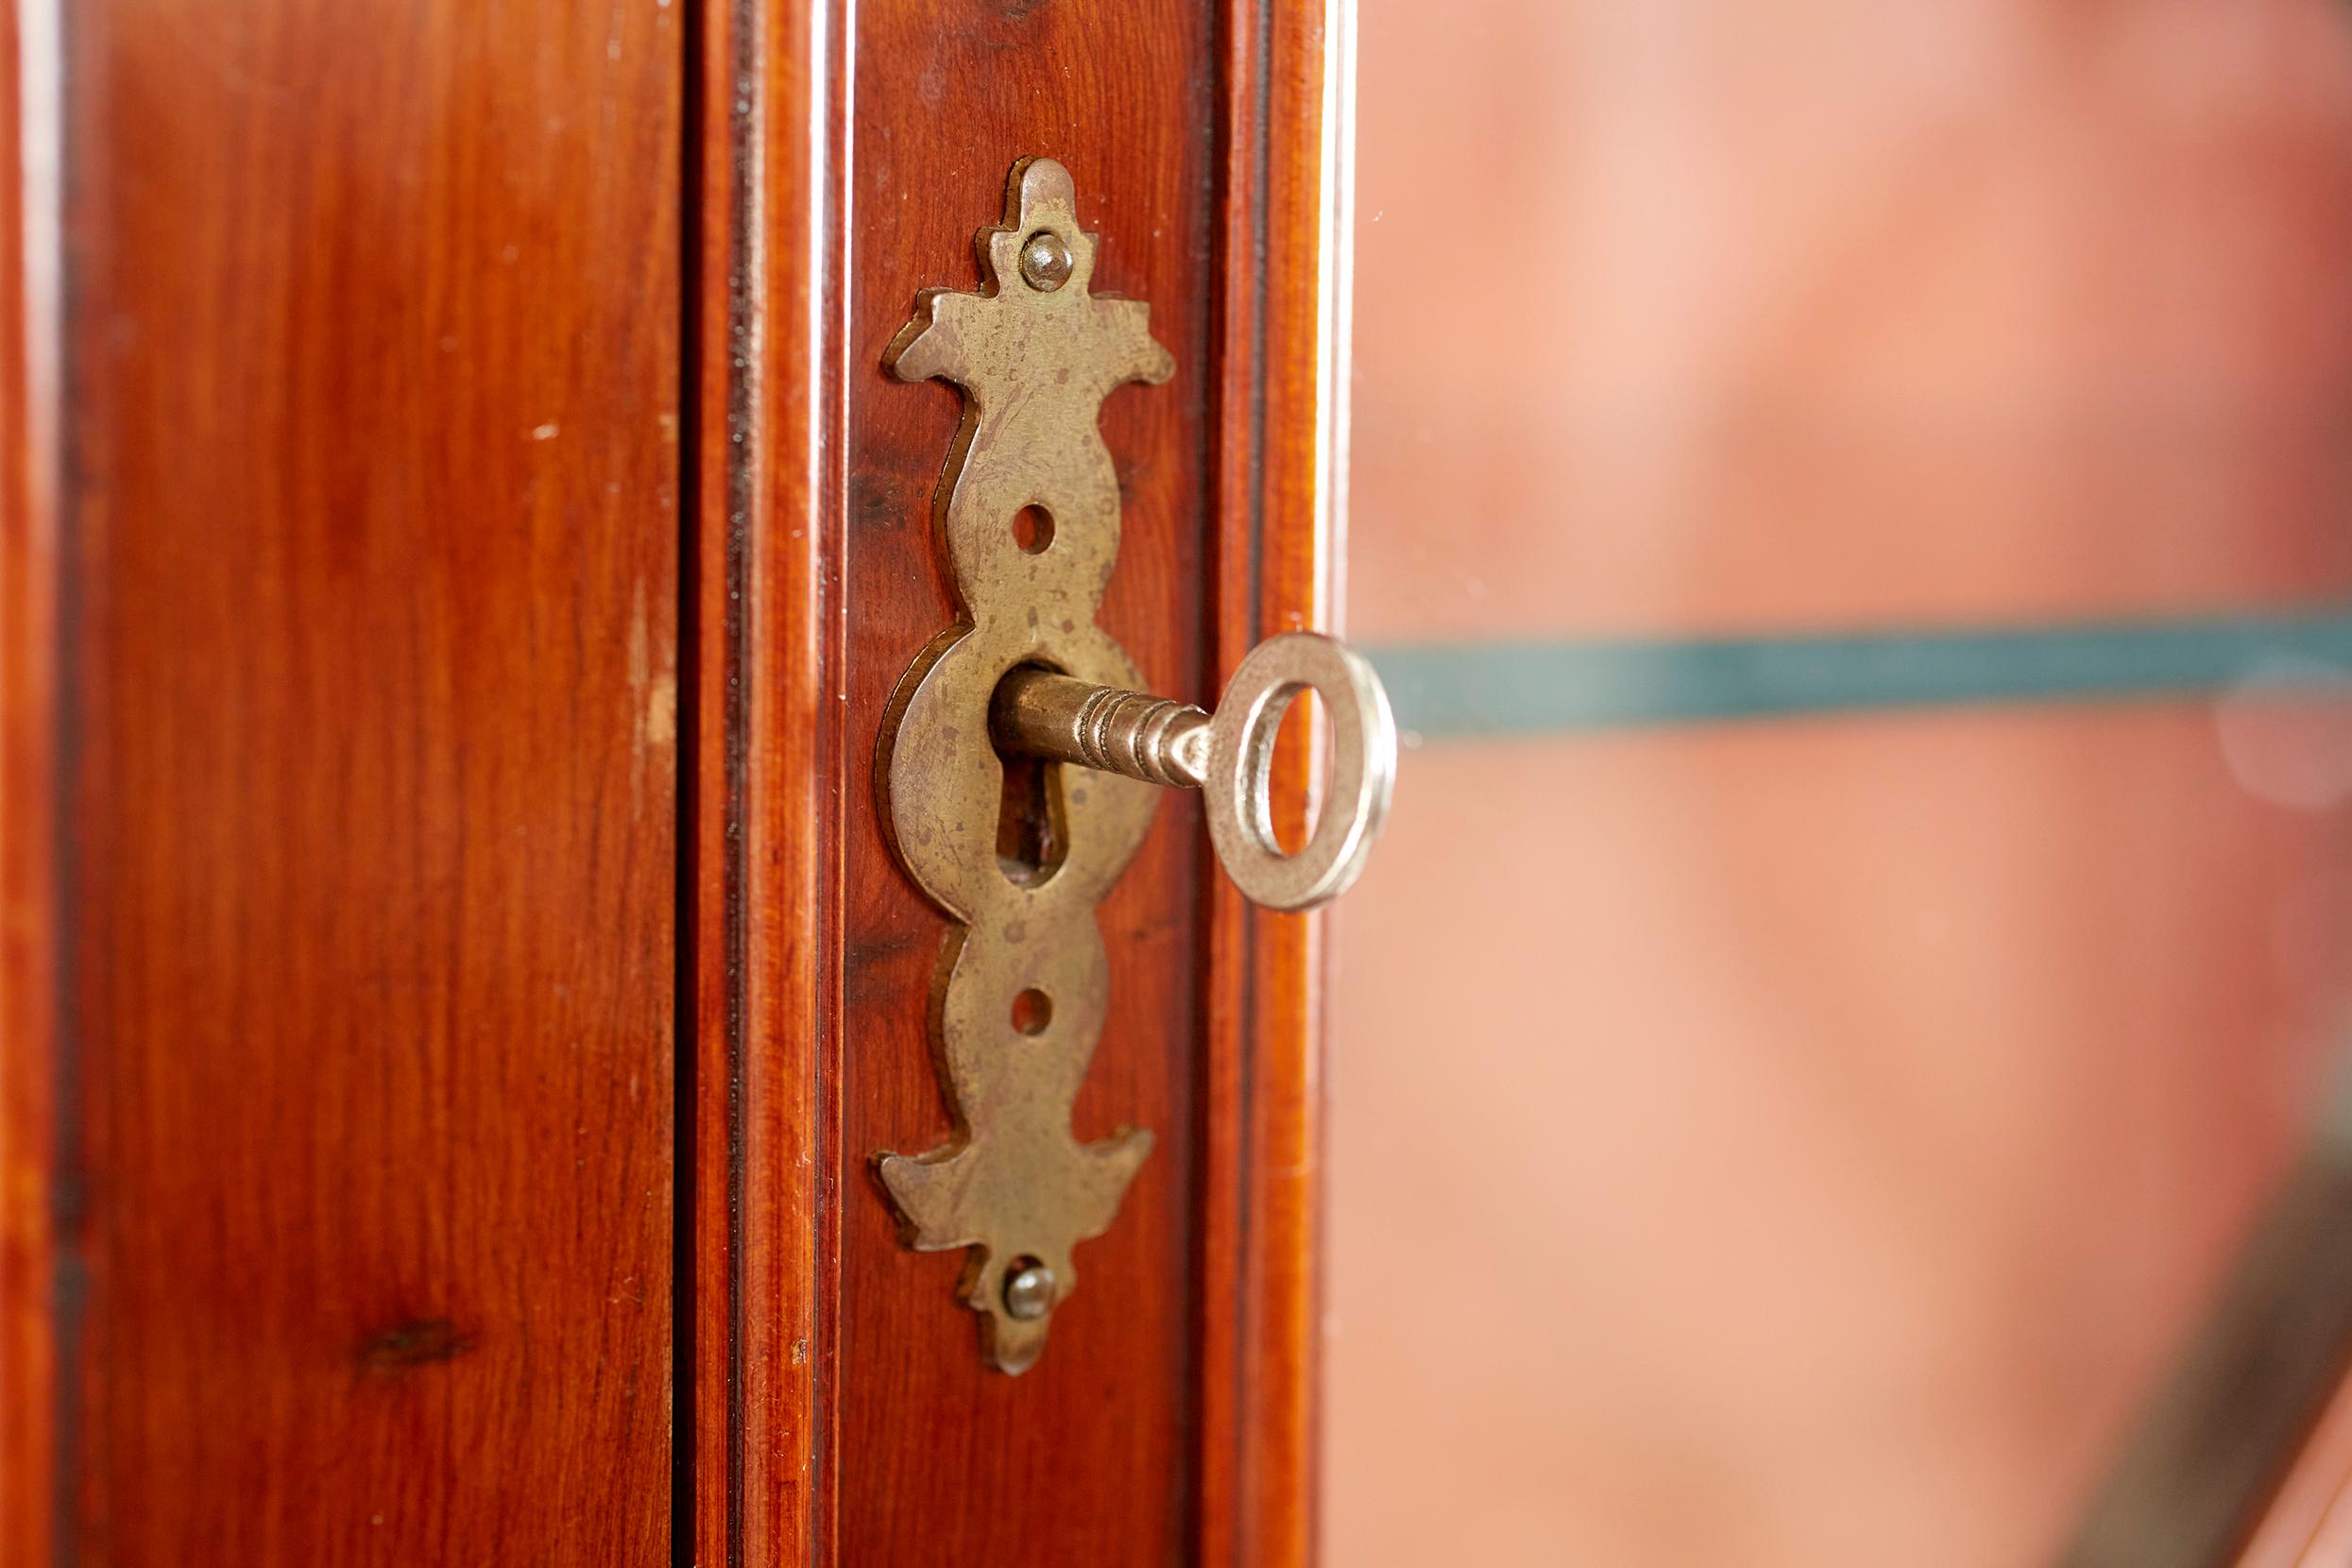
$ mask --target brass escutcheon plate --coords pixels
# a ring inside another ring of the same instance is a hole
[[[1071,177],[1058,162],[1031,157],[1013,166],[1003,226],[980,231],[980,291],[926,290],[882,362],[901,381],[945,378],[964,390],[963,416],[934,498],[935,538],[949,567],[961,615],[914,659],[887,707],[877,747],[881,817],[897,857],[924,892],[954,919],[932,996],[930,1033],[954,1133],[946,1144],[915,1156],[883,1151],[875,1160],[910,1246],[919,1251],[970,1249],[960,1294],[982,1317],[984,1355],[1003,1372],[1021,1372],[1042,1354],[1051,1315],[1075,1287],[1071,1249],[1107,1229],[1153,1137],[1125,1127],[1099,1144],[1079,1144],[1069,1116],[1105,1021],[1109,970],[1095,909],[1139,848],[1157,801],[1152,784],[1071,768],[1057,782],[1058,861],[1018,879],[998,860],[1003,769],[990,740],[990,703],[1000,680],[1018,665],[1040,665],[1104,687],[1137,687],[1133,662],[1094,619],[1117,553],[1121,496],[1097,420],[1102,398],[1127,382],[1166,383],[1175,364],[1149,332],[1147,304],[1091,293],[1097,239],[1079,229]],[[1048,521],[1025,537],[1015,520],[1033,507]]]

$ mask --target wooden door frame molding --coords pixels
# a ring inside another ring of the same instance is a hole
[[[58,874],[62,862],[58,809],[60,549],[62,201],[61,17],[52,0],[17,0],[0,9],[0,111],[9,130],[10,166],[0,170],[0,1562],[43,1562],[54,1555],[60,1494],[54,1425],[59,1344],[56,1243],[60,972]]]
[[[834,589],[844,556],[846,171],[849,37],[833,0],[710,0],[693,12],[689,123],[688,323],[690,492],[687,502],[686,764],[680,979],[682,1219],[679,1277],[677,1536],[703,1564],[812,1563],[831,1558],[826,1391],[834,1338],[829,1319],[839,1236],[827,1177],[838,1130],[842,776],[850,767],[839,690],[844,607]]]
[[[1227,7],[1226,146],[1217,500],[1219,560],[1214,690],[1258,639],[1293,629],[1340,631],[1338,577],[1343,522],[1352,205],[1354,0],[1233,0]],[[1199,1560],[1215,1564],[1304,1564],[1315,1559],[1321,1304],[1324,918],[1257,912],[1211,866],[1210,966],[1203,978],[1209,1034],[1201,1119],[1204,1134]],[[1304,811],[1311,785],[1304,754],[1281,758],[1275,780],[1277,818]]]
[[[685,864],[680,963],[681,1117],[679,1381],[688,1391],[678,1447],[679,1536],[707,1565],[834,1561],[831,1419],[842,1206],[872,1196],[838,1188],[843,993],[844,792],[869,783],[843,710],[847,420],[853,39],[837,0],[712,0],[688,50],[702,75],[690,109],[689,343],[693,494],[689,498]],[[1352,0],[1219,0],[1221,201],[1213,268],[1214,665],[1201,684],[1213,691],[1251,644],[1275,631],[1333,626],[1343,442]],[[1202,844],[1207,912],[1197,1227],[1194,1558],[1206,1564],[1303,1564],[1313,1555],[1321,929],[1320,919],[1253,912],[1216,874]],[[1278,810],[1303,810],[1309,781],[1295,760],[1277,778]]]

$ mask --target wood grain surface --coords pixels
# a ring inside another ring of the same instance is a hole
[[[67,1352],[59,1439],[70,1464],[72,1559],[95,1564],[640,1563],[666,1558],[670,1531],[673,1054],[682,15],[657,3],[587,12],[549,0],[502,5],[98,0],[74,9],[70,44],[73,477],[66,695],[70,754],[65,1119]]]
[[[60,270],[56,156],[60,141],[55,96],[40,90],[52,37],[9,4],[0,7],[0,116],[9,155],[0,162],[0,1563],[42,1563],[53,1555],[56,1516],[54,1242],[58,997],[56,732],[59,399],[56,311]]]
[[[1113,393],[1100,420],[1125,495],[1120,554],[1099,617],[1158,692],[1196,700],[1209,695],[1205,632],[1211,302],[1217,289],[1214,16],[1198,0],[1101,0],[1045,6],[890,0],[859,7],[846,330],[848,478],[844,581],[850,613],[843,671],[853,784],[844,801],[838,1353],[836,1378],[838,1546],[844,1564],[1012,1559],[1058,1563],[1177,1561],[1186,1550],[1191,1491],[1193,1244],[1202,828],[1196,801],[1166,799],[1144,849],[1101,909],[1114,1003],[1074,1118],[1082,1141],[1132,1123],[1159,1138],[1107,1235],[1078,1249],[1079,1287],[1059,1310],[1043,1360],[1017,1379],[981,1363],[974,1315],[954,1298],[961,1256],[908,1253],[866,1162],[877,1150],[932,1148],[949,1132],[925,1029],[945,924],[889,856],[877,818],[870,760],[884,703],[912,658],[955,615],[930,529],[931,497],[959,418],[956,391],[891,381],[879,358],[923,286],[974,287],[973,230],[999,221],[1007,171],[1025,153],[1059,158],[1073,173],[1082,224],[1100,236],[1096,286],[1150,301],[1151,330],[1180,366],[1170,384]]]
[[[1327,102],[1321,8],[1197,3],[1008,5],[908,0],[846,9],[812,1],[707,11],[696,225],[697,477],[692,971],[701,989],[693,1068],[694,1529],[700,1561],[947,1561],[1018,1555],[1033,1562],[1298,1561],[1306,1542],[1312,1169],[1291,1163],[1312,1122],[1308,926],[1207,902],[1216,876],[1194,801],[1173,796],[1103,914],[1116,1004],[1077,1113],[1081,1136],[1149,1125],[1161,1140],[1107,1236],[1080,1248],[1082,1281],[1036,1370],[1012,1380],[983,1365],[974,1316],[953,1299],[960,1258],[905,1252],[868,1161],[878,1149],[929,1147],[947,1128],[925,1029],[944,924],[889,856],[877,821],[871,758],[885,700],[912,658],[954,614],[929,517],[959,408],[952,388],[895,383],[878,362],[922,286],[973,286],[972,231],[997,220],[1013,160],[1048,153],[1072,168],[1104,289],[1142,297],[1180,367],[1171,385],[1120,391],[1102,413],[1125,496],[1122,554],[1101,616],[1159,691],[1207,701],[1253,636],[1322,612],[1328,300],[1319,298]],[[1296,768],[1285,780],[1287,810],[1305,798]]]
[[[1300,629],[1338,630],[1347,373],[1351,5],[1313,0],[1233,5],[1228,9],[1219,323],[1217,367],[1215,661],[1226,673],[1262,638]],[[1201,1111],[1203,1149],[1199,1234],[1199,1559],[1209,1565],[1305,1565],[1317,1556],[1317,1389],[1321,1354],[1321,1214],[1324,1131],[1322,988],[1329,914],[1287,915],[1253,909],[1213,869],[1202,985],[1206,1023]],[[1303,701],[1280,737],[1271,786],[1273,822],[1288,843],[1302,842],[1315,802],[1318,707]]]
[[[847,34],[827,0],[705,6],[694,70],[689,320],[691,461],[688,728],[682,738],[692,770],[681,970],[692,991],[685,1081],[691,1083],[690,1156],[681,1163],[680,1205],[691,1223],[681,1288],[682,1473],[690,1525],[678,1544],[703,1565],[829,1561],[832,1464],[830,1381],[838,1110],[842,801],[867,759],[845,749],[837,670],[847,606],[838,590],[842,506],[840,263]]]
[[[1305,927],[1214,905],[1197,802],[1173,796],[1103,916],[1118,1005],[1078,1111],[1082,1136],[1133,1121],[1161,1139],[1035,1371],[1015,1381],[985,1369],[951,1257],[906,1253],[866,1161],[945,1133],[924,1017],[944,924],[890,860],[874,815],[871,748],[888,690],[953,609],[927,526],[957,395],[884,378],[878,355],[922,286],[972,284],[971,231],[995,218],[1014,158],[1049,152],[1074,170],[1106,288],[1147,298],[1179,378],[1112,399],[1102,423],[1127,494],[1123,555],[1102,615],[1160,691],[1206,702],[1253,636],[1320,614],[1321,315],[1316,238],[1324,35],[1291,8],[1181,0],[1045,7],[913,0],[639,6],[588,24],[542,0],[498,9],[108,0],[77,12],[71,53],[73,532],[63,643],[65,861],[22,884],[63,888],[60,1109],[30,1114],[58,1136],[62,1388],[30,1425],[63,1463],[63,1547],[85,1562],[658,1561],[676,1544],[704,1562],[1297,1560],[1311,1307],[1300,1145],[1312,1118]]]

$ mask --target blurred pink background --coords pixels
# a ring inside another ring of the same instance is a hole
[[[2352,994],[2352,719],[2343,704],[2224,699],[1779,720],[1611,735],[1432,741],[1406,753],[1389,836],[1337,919],[1323,1532],[1334,1568],[1440,1563],[2023,1568],[2052,1559],[2320,1116]],[[2352,584],[2352,13],[2325,0],[1932,3],[1928,0],[1361,0],[1350,637],[1360,643],[1950,627],[2343,605]]]

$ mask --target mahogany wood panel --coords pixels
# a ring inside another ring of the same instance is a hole
[[[1311,1458],[1312,924],[1249,918],[1218,886],[1195,802],[1173,796],[1103,916],[1117,1005],[1077,1113],[1082,1136],[1131,1120],[1161,1137],[1110,1235],[1079,1249],[1082,1282],[1036,1370],[1011,1380],[982,1365],[974,1317],[952,1297],[960,1257],[907,1253],[867,1162],[877,1149],[930,1147],[947,1129],[924,1031],[944,923],[891,860],[878,830],[871,761],[883,703],[912,657],[953,615],[929,505],[958,417],[952,388],[891,382],[878,359],[923,285],[972,286],[972,230],[997,219],[1011,162],[1045,152],[1072,168],[1106,288],[1146,298],[1180,368],[1171,385],[1117,392],[1102,418],[1126,495],[1122,554],[1102,617],[1160,690],[1205,701],[1255,637],[1326,613],[1333,297],[1325,291],[1332,99],[1324,8],[1233,0],[1055,5],[898,0],[864,6],[745,3],[707,12],[695,241],[698,453],[691,689],[695,1143],[692,1156],[695,1542],[699,1561],[1302,1561]],[[1304,770],[1285,775],[1284,810],[1303,808]]]
[[[1238,0],[1229,9],[1222,254],[1227,280],[1219,329],[1215,634],[1218,669],[1227,673],[1259,639],[1302,627],[1338,632],[1335,577],[1343,546],[1353,12],[1344,0],[1253,5]],[[1315,1560],[1323,1082],[1321,989],[1329,916],[1259,912],[1213,876],[1203,986],[1208,1022],[1201,1114],[1205,1133],[1201,1222],[1199,1559],[1205,1564],[1303,1565]],[[1272,781],[1274,822],[1297,843],[1315,799],[1313,705],[1299,705],[1308,723],[1285,727]]]
[[[96,0],[72,9],[70,383],[74,451],[65,694],[70,749],[64,1171],[74,1202],[61,1266],[70,1302],[60,1410],[76,1560],[95,1564],[650,1562],[669,1547],[680,309],[682,7],[359,0]]]
[[[0,5],[0,122],[9,132],[0,164],[0,1563],[43,1562],[52,1555],[55,1515],[53,1247],[51,1169],[54,1151],[56,1065],[55,776],[57,377],[54,321],[59,264],[54,159],[60,143],[52,97],[40,92],[38,74],[54,68],[40,46],[51,42],[38,26],[27,30],[20,7]]]
[[[883,705],[912,659],[955,616],[930,527],[931,498],[959,419],[959,393],[887,378],[879,356],[924,285],[974,286],[973,230],[999,220],[1008,168],[1024,153],[1058,157],[1075,177],[1082,223],[1100,235],[1096,285],[1150,300],[1152,331],[1180,366],[1170,384],[1113,393],[1100,418],[1125,497],[1120,554],[1099,620],[1127,648],[1153,690],[1198,700],[1209,694],[1205,629],[1218,73],[1211,9],[1198,0],[1097,0],[1048,6],[881,0],[856,9],[858,125],[848,184],[846,647],[844,670],[854,784],[845,801],[842,1133],[832,1162],[841,1181],[837,1494],[840,1560],[849,1564],[952,1560],[1173,1562],[1185,1555],[1191,1497],[1192,1299],[1202,835],[1197,801],[1167,798],[1142,852],[1100,910],[1114,1004],[1074,1117],[1082,1140],[1133,1123],[1159,1137],[1107,1235],[1078,1249],[1078,1289],[1058,1310],[1043,1360],[1017,1379],[986,1368],[978,1354],[975,1316],[953,1297],[962,1256],[908,1253],[866,1165],[874,1150],[934,1148],[948,1133],[925,1026],[945,924],[889,856],[878,822],[870,762]]]
[[[690,1156],[682,1162],[681,1203],[691,1223],[678,1366],[693,1390],[679,1440],[690,1448],[692,1560],[705,1564],[797,1563],[828,1560],[831,1270],[837,1128],[841,799],[866,762],[844,749],[836,675],[841,641],[839,224],[847,33],[827,0],[747,0],[704,7],[694,70],[690,353],[692,446],[686,754],[692,758],[682,974],[692,976]]]

